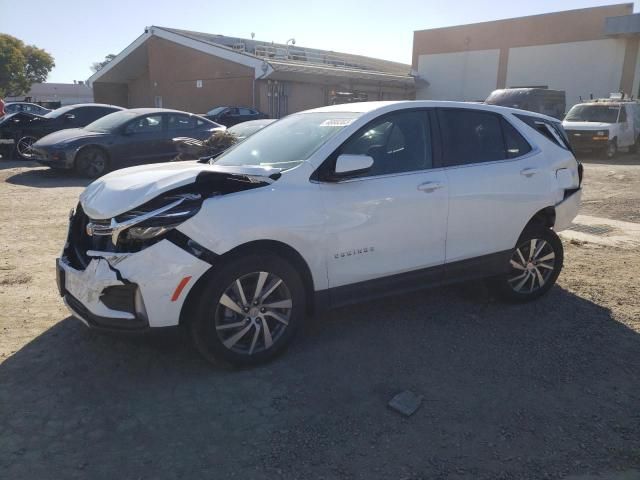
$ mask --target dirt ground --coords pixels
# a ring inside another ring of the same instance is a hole
[[[640,479],[640,248],[614,248],[583,241],[565,241],[565,267],[557,285],[545,298],[528,305],[508,305],[495,301],[482,282],[429,291],[337,310],[310,320],[292,348],[275,362],[257,369],[236,371],[213,367],[201,360],[182,331],[174,329],[138,338],[92,333],[68,314],[56,292],[54,260],[63,245],[68,214],[86,182],[27,163],[0,160],[0,479],[62,478],[371,479]],[[640,223],[640,160],[625,155],[609,163],[586,158],[583,214]],[[390,397],[407,388],[425,397],[421,408],[407,420],[386,407]]]

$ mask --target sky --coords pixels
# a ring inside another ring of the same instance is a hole
[[[0,0],[0,33],[7,33],[46,50],[54,56],[56,66],[49,76],[49,82],[68,82],[87,79],[91,74],[90,65],[111,53],[117,54],[142,34],[146,26],[154,25],[249,38],[253,31],[256,39],[283,43],[294,37],[297,45],[371,56],[411,64],[413,31],[434,28],[611,4],[626,3],[622,0],[452,0],[410,0],[324,1],[298,0],[243,0],[238,2],[209,0]]]

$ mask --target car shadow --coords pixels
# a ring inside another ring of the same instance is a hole
[[[40,167],[20,172],[6,178],[6,182],[11,184],[39,188],[81,187],[85,187],[93,180],[79,177],[72,172],[57,170],[44,167]],[[30,165],[24,165],[32,162],[18,162],[18,165],[9,168],[13,168]]]
[[[460,288],[438,289],[344,308],[310,319],[289,352],[269,364],[253,369],[235,370],[205,363],[192,348],[185,330],[175,329],[137,337],[97,334],[70,317],[61,321],[0,363],[0,463],[7,478],[95,477],[160,478],[401,478],[558,478],[563,475],[630,468],[640,465],[640,336],[614,319],[608,310],[558,287],[537,302],[511,306],[493,301],[482,284],[472,283]],[[408,419],[386,408],[391,396],[408,389],[424,397],[421,408]]]

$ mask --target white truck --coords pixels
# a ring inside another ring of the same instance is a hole
[[[605,153],[608,158],[612,158],[621,150],[637,152],[639,143],[640,131],[640,104],[632,100],[626,100],[620,96],[612,96],[611,98],[593,100],[573,106],[564,119],[563,124],[572,146],[576,152],[593,151],[600,151]]]

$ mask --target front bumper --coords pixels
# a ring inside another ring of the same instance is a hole
[[[606,148],[609,141],[608,135],[606,136],[598,136],[595,131],[575,131],[567,130],[566,132],[572,148],[576,151],[594,151]]]
[[[52,168],[69,170],[73,168],[75,153],[74,151],[62,150],[57,149],[53,150],[38,148],[33,148],[33,160],[34,160],[41,164]]]
[[[81,268],[65,255],[56,261],[58,289],[71,313],[89,326],[106,330],[134,331],[157,327],[178,325],[181,311],[189,292],[196,282],[212,266],[169,241],[163,240],[145,249],[132,253],[123,253],[88,251],[87,255],[92,258],[86,268]]]
[[[570,194],[566,196],[563,200],[555,206],[555,219],[554,230],[557,232],[567,229],[571,225],[573,220],[577,215],[580,207],[582,195],[582,189],[578,188]]]

